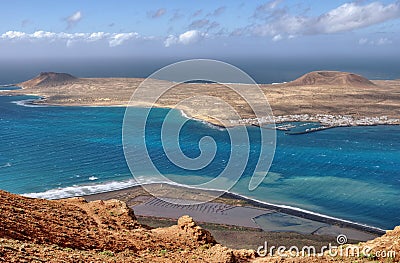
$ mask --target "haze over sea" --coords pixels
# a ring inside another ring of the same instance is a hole
[[[247,73],[258,83],[270,83],[290,81],[308,72],[318,70],[330,70],[345,71],[360,74],[369,79],[396,79],[400,78],[400,60],[396,57],[362,57],[352,56],[348,58],[342,56],[316,57],[302,57],[302,56],[286,58],[262,57],[258,58],[245,56],[243,57],[213,57],[213,59],[217,59],[231,64],[238,67]],[[74,58],[52,59],[35,58],[27,59],[2,59],[0,66],[0,84],[18,83],[34,77],[41,72],[51,71],[58,72],[65,72],[80,77],[146,77],[165,66],[192,57],[174,58],[157,58],[147,59],[141,58],[100,58]]]
[[[374,126],[338,128],[294,136],[277,131],[277,147],[270,173],[258,188],[251,192],[247,188],[255,158],[250,158],[249,165],[239,182],[231,191],[251,198],[276,204],[283,204],[390,230],[400,221],[400,147],[400,126]],[[113,190],[135,185],[124,158],[121,136],[122,124],[125,108],[118,107],[35,107],[14,102],[33,98],[28,96],[8,97],[0,95],[0,188],[14,193],[27,194],[34,197],[57,198]],[[206,135],[213,137],[218,147],[216,158],[208,167],[198,171],[182,170],[170,163],[160,145],[158,129],[169,109],[155,109],[150,118],[147,145],[160,170],[178,182],[196,184],[217,175],[229,159],[230,145],[226,130],[216,128],[201,122],[189,120],[183,128],[180,140],[182,151],[192,158],[199,155],[198,140]],[[303,73],[304,67],[293,68],[287,72],[278,68],[279,75],[271,73],[263,75],[254,71],[256,81],[266,83],[287,81]],[[400,77],[398,73],[389,66],[378,70],[373,65],[369,71],[364,65],[365,76],[369,78],[395,79]],[[24,76],[32,71],[25,69],[25,73],[0,75],[0,83],[18,82],[34,75]],[[248,127],[253,146],[251,156],[257,156],[257,127]],[[78,73],[65,70],[79,76],[111,76],[112,72],[95,75],[91,72]],[[176,110],[173,115],[177,120],[184,117]],[[307,65],[306,69],[313,69],[319,65]],[[152,176],[147,174],[148,182],[152,182]],[[137,115],[143,110],[138,108]],[[140,159],[136,165],[140,166]]]

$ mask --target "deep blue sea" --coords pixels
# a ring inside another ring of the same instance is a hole
[[[282,204],[390,230],[400,222],[400,126],[375,126],[373,127],[359,127],[337,128],[301,135],[287,135],[282,131],[277,131],[277,148],[270,172],[261,185],[254,191],[249,191],[247,186],[257,155],[257,143],[259,131],[257,127],[248,127],[253,146],[249,163],[240,181],[231,191],[251,198],[276,204]],[[112,190],[126,187],[136,184],[125,161],[122,145],[122,122],[126,108],[118,107],[36,107],[14,102],[32,98],[27,96],[10,97],[0,95],[0,189],[36,197],[57,198]],[[191,120],[187,121],[181,132],[180,145],[184,153],[193,158],[199,155],[198,141],[205,135],[210,136],[216,141],[218,150],[214,161],[207,168],[197,171],[184,170],[171,164],[160,146],[159,129],[168,109],[156,109],[151,114],[148,129],[147,147],[159,170],[182,183],[197,184],[218,174],[229,158],[230,142],[226,130],[216,128],[198,121]],[[178,119],[183,117],[177,110],[173,116]],[[152,182],[152,177],[149,173],[147,182]],[[137,115],[144,109],[137,108]],[[135,165],[141,166],[139,159]]]

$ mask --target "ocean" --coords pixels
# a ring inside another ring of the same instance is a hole
[[[241,69],[247,73],[258,83],[266,83],[266,84],[291,81],[311,71],[320,70],[333,70],[350,72],[362,75],[369,79],[400,79],[400,61],[396,56],[390,57],[332,57],[301,57],[281,57],[277,58],[265,57],[244,57],[220,57],[214,58],[231,64]],[[45,59],[41,58],[33,59],[2,59],[0,65],[0,84],[18,83],[37,76],[41,72],[46,72],[51,71],[68,73],[78,77],[146,77],[165,66],[186,59],[194,59],[197,57],[173,58],[128,58],[83,58]]]
[[[255,191],[248,191],[248,184],[258,152],[259,127],[248,127],[252,146],[248,165],[239,181],[230,191],[235,193],[266,202],[294,207],[388,230],[400,223],[400,126],[371,126],[338,128],[300,135],[287,135],[282,131],[277,131],[277,146],[273,162],[268,175]],[[20,194],[51,199],[120,189],[137,184],[134,180],[125,160],[122,142],[122,123],[125,111],[124,107],[69,107],[35,106],[24,103],[31,96],[0,96],[0,189]],[[165,109],[155,109],[148,122],[149,137],[147,141],[149,152],[156,162],[156,166],[162,173],[180,183],[198,184],[216,176],[227,162],[231,148],[227,131],[196,120],[188,120],[182,129],[179,144],[185,154],[194,158],[200,154],[198,143],[203,136],[210,136],[215,140],[217,147],[216,157],[210,165],[198,171],[182,169],[169,162],[160,144],[159,131],[164,117],[171,110]],[[178,123],[184,117],[178,110],[172,114]],[[145,178],[148,183],[155,181],[149,173]],[[137,107],[137,115],[144,110]],[[141,166],[140,159],[134,165]]]

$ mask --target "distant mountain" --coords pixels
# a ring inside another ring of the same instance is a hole
[[[369,80],[359,75],[353,73],[334,71],[315,71],[306,74],[295,80],[286,84],[289,86],[320,86],[331,85],[340,86],[361,87],[372,87],[376,85]]]
[[[43,72],[39,74],[39,75],[32,79],[21,83],[19,84],[18,85],[24,88],[36,87],[49,86],[54,86],[66,84],[77,81],[79,79],[67,73],[44,72]]]

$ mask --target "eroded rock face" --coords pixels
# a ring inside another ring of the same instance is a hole
[[[98,225],[94,218],[88,216],[86,211],[73,204],[43,200],[30,199],[0,191],[0,203],[1,207],[0,220],[0,237],[32,242],[37,243],[58,244],[67,247],[87,249],[99,247],[99,243],[93,230]]]
[[[400,262],[400,225],[393,230],[389,231],[383,236],[367,242],[356,244],[346,244],[339,247],[336,251],[338,252],[336,256],[331,256],[327,250],[323,256],[315,256],[309,257],[309,255],[294,257],[287,253],[286,256],[275,255],[263,258],[257,258],[254,262],[266,263],[275,262],[321,263],[332,262],[338,262],[351,263],[356,262],[360,263],[363,262],[367,263],[376,262]],[[334,249],[331,254],[335,254]]]
[[[381,237],[375,239],[362,244],[361,245],[362,248],[368,247],[371,251],[373,253],[379,252],[379,254],[386,253],[385,257],[394,261],[392,262],[400,262],[400,226],[398,226],[393,230],[387,231],[387,233]],[[380,259],[386,259],[383,257],[376,257]],[[392,253],[394,250],[395,254]]]
[[[152,229],[138,223],[132,209],[123,202],[115,200],[86,202],[83,198],[75,198],[53,201],[28,198],[0,191],[0,262],[11,262],[30,261],[37,258],[54,262],[61,262],[78,260],[98,262],[206,262],[235,262],[246,258],[248,254],[236,252],[218,244],[209,232],[196,225],[191,217],[185,216],[179,219],[177,225],[167,228]]]

